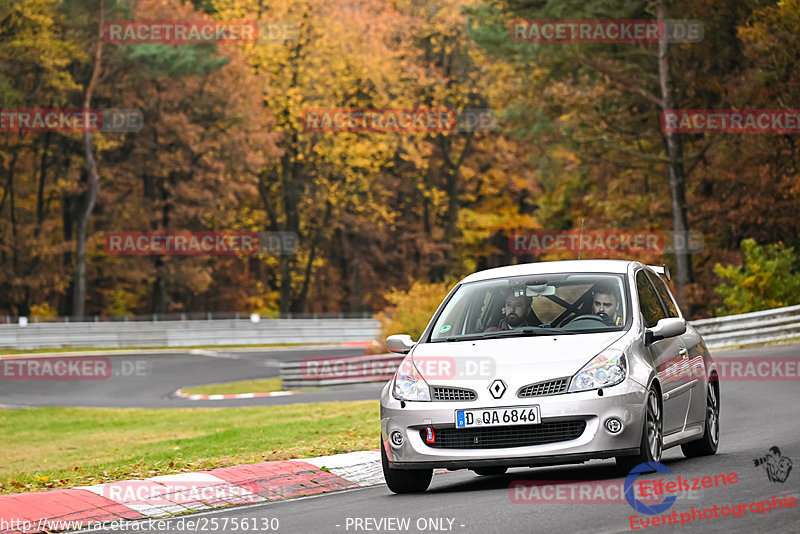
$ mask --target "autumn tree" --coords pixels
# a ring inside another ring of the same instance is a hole
[[[515,19],[591,19],[656,20],[700,18],[707,6],[665,1],[585,4],[545,1],[535,5],[517,0],[508,0],[495,4],[487,4],[473,13],[488,22],[475,35],[490,51],[516,62],[526,83],[530,83],[529,100],[510,107],[519,121],[521,134],[533,141],[547,135],[549,139],[542,168],[556,178],[544,181],[576,184],[555,201],[572,206],[572,220],[581,210],[585,215],[606,212],[602,219],[627,227],[625,219],[650,229],[661,228],[668,215],[674,232],[684,236],[689,231],[686,180],[708,148],[708,142],[692,151],[684,150],[685,140],[676,134],[663,134],[658,118],[664,109],[685,107],[694,87],[703,82],[709,71],[705,65],[711,52],[709,42],[669,45],[665,38],[654,44],[613,43],[588,43],[576,44],[511,42],[508,24]],[[680,246],[684,240],[676,240],[677,279],[682,301],[690,309],[692,303],[684,292],[693,281],[689,251]],[[707,93],[704,107],[713,107],[719,96]],[[609,194],[595,197],[587,192],[600,193],[591,183],[603,186]],[[703,51],[694,55],[688,51],[694,47]],[[563,171],[573,167],[571,177]],[[653,179],[657,175],[667,176],[664,180]]]
[[[43,133],[4,131],[0,148],[0,219],[0,264],[3,268],[0,286],[5,308],[19,315],[29,315],[32,306],[42,304],[64,290],[71,277],[59,267],[59,254],[70,255],[58,233],[57,215],[59,191],[64,187],[63,174],[74,164],[70,153],[79,143],[80,133]],[[4,62],[0,75],[0,92],[4,109],[21,109],[68,106],[81,86],[66,68],[70,63],[88,60],[80,44],[65,35],[63,28],[66,22],[57,2],[50,0],[3,3],[0,7],[0,61]]]

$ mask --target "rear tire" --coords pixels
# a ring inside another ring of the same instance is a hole
[[[697,440],[681,445],[682,452],[688,458],[713,455],[717,452],[719,441],[719,413],[720,407],[719,384],[717,380],[710,380],[707,387],[705,428],[703,436]]]
[[[429,486],[432,478],[433,469],[418,469],[410,470],[394,469],[389,467],[387,456],[383,444],[381,450],[382,467],[385,481],[389,489],[396,494],[415,493],[425,492]]]
[[[658,390],[652,386],[648,390],[645,400],[645,414],[639,453],[633,456],[624,456],[616,457],[616,462],[619,469],[627,474],[632,469],[641,463],[660,462],[663,450],[663,419]]]
[[[477,468],[473,469],[476,475],[483,476],[496,476],[505,474],[509,468],[500,466],[502,467],[487,467]]]

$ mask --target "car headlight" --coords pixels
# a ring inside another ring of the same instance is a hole
[[[415,365],[411,356],[407,356],[400,365],[395,375],[392,390],[393,397],[399,400],[412,401],[431,401],[430,387],[420,374]]]
[[[621,350],[613,349],[607,349],[599,354],[584,366],[572,379],[568,391],[570,392],[591,390],[615,385],[620,383],[626,378],[627,370],[627,363],[624,354]]]

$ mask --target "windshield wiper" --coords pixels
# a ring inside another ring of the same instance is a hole
[[[438,340],[436,341],[446,341],[450,342],[459,341],[466,341],[473,340],[484,339],[484,334],[473,335],[456,337],[450,337]]]
[[[498,331],[485,333],[483,338],[502,337],[529,336],[532,335],[552,335],[565,334],[572,335],[579,332],[573,331],[566,331],[555,328],[531,327],[525,327],[518,330]]]
[[[464,336],[449,337],[431,341],[434,342],[443,342],[441,341],[454,342],[487,339],[506,337],[542,335],[557,335],[564,334],[571,335],[578,334],[578,331],[566,331],[559,328],[543,327],[536,327],[528,326],[520,329],[510,330],[485,332],[481,334],[477,334]]]

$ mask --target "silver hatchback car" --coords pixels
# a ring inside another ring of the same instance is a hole
[[[579,463],[592,459],[614,458],[625,473],[641,462],[659,462],[663,449],[679,445],[687,457],[715,454],[719,441],[720,392],[717,369],[700,335],[685,321],[662,276],[669,279],[669,269],[644,265],[635,261],[587,260],[522,264],[473,273],[456,285],[442,302],[417,343],[407,335],[391,335],[385,343],[390,351],[407,355],[381,394],[381,432],[383,469],[388,488],[395,493],[422,492],[429,487],[433,468],[471,469],[480,475],[502,474],[510,467]]]

